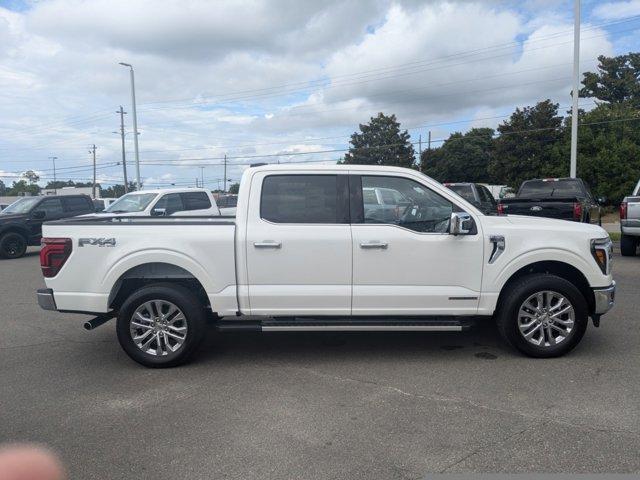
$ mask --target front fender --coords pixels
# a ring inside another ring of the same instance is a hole
[[[534,263],[554,261],[570,265],[582,273],[591,286],[596,286],[602,283],[602,275],[597,271],[597,267],[594,260],[593,265],[586,259],[572,251],[567,249],[555,248],[540,248],[527,251],[520,254],[504,265],[496,274],[493,281],[493,292],[500,292],[509,279],[519,270]]]

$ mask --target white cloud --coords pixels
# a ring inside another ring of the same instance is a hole
[[[341,155],[276,156],[295,148],[297,153],[344,147],[351,132],[379,111],[396,114],[404,127],[451,122],[465,118],[483,118],[490,112],[504,112],[548,97],[562,104],[569,103],[572,45],[570,16],[557,15],[557,2],[541,0],[524,12],[509,2],[392,0],[303,2],[293,0],[209,1],[153,0],[51,0],[33,3],[31,9],[19,13],[0,8],[0,168],[9,171],[49,167],[47,156],[58,155],[60,167],[91,165],[87,146],[98,144],[99,164],[114,163],[99,172],[104,181],[116,181],[121,175],[120,157],[119,119],[115,111],[121,103],[129,113],[125,117],[127,132],[131,129],[128,71],[117,64],[123,60],[135,65],[143,177],[160,181],[163,174],[173,173],[176,182],[189,182],[201,173],[192,159],[249,156],[255,158],[229,160],[229,174],[236,180],[249,161],[263,161],[257,155],[274,155],[268,161],[319,160]],[[592,68],[597,55],[615,51],[605,32],[594,28],[582,37],[582,71]],[[221,162],[209,159],[205,177],[222,178]],[[593,11],[602,16],[639,3],[635,2],[610,2],[610,12]],[[470,123],[434,128],[440,136],[450,128],[465,129]],[[132,134],[126,136],[128,163],[133,161]]]
[[[640,15],[640,0],[626,0],[628,1],[608,2],[602,3],[595,7],[592,14],[597,18],[605,20],[617,20],[636,15]]]

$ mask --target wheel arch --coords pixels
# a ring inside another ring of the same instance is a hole
[[[585,275],[577,267],[565,262],[554,260],[545,260],[530,263],[513,272],[503,285],[500,291],[497,303],[497,309],[503,304],[504,296],[508,294],[509,288],[514,283],[521,278],[527,275],[537,273],[543,273],[552,274],[564,279],[575,285],[584,297],[587,303],[589,313],[593,312],[595,308],[595,299],[593,291]]]
[[[171,263],[158,261],[139,264],[135,266],[131,267],[119,276],[111,288],[108,299],[108,305],[110,309],[118,310],[124,302],[133,292],[146,285],[160,283],[167,284],[178,284],[184,286],[196,294],[204,306],[209,307],[210,302],[203,284],[195,275],[185,268]]]
[[[0,228],[0,237],[8,233],[17,233],[23,236],[28,243],[29,240],[29,232],[27,228],[22,225],[16,224],[8,224]]]

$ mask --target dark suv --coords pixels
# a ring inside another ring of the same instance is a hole
[[[474,205],[486,215],[498,215],[498,206],[496,201],[487,187],[481,184],[464,182],[465,183],[444,183],[444,185]]]
[[[86,195],[68,195],[63,196],[45,196],[25,197],[18,200],[0,212],[0,257],[7,258],[18,258],[24,255],[28,245],[36,246],[40,244],[42,229],[42,224],[46,221],[61,219],[95,212],[95,208],[90,197]]]

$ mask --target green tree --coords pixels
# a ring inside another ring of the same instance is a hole
[[[240,186],[240,184],[238,183],[232,183],[229,188],[228,193],[233,194],[238,194]]]
[[[456,132],[450,135],[440,148],[422,151],[421,170],[428,175],[442,182],[488,182],[492,180],[488,170],[489,165],[493,156],[494,144],[494,130],[490,128],[474,128],[465,133]]]
[[[640,112],[629,101],[617,104],[602,104],[587,113],[582,112],[580,116],[577,170],[578,177],[583,178],[590,186],[594,195],[607,197],[608,203],[618,204],[624,196],[629,194],[640,176]],[[565,140],[565,149],[568,156],[569,148],[569,134]]]
[[[545,100],[531,107],[517,108],[510,118],[497,127],[499,135],[494,142],[495,148],[493,157],[489,167],[490,178],[495,182],[517,187],[525,180],[533,178],[566,176],[569,168],[569,156],[565,154],[562,142],[564,135],[563,118],[558,115],[558,104]]]
[[[360,132],[354,132],[351,136],[349,152],[345,155],[343,163],[348,164],[381,165],[389,165],[407,167],[413,167],[415,163],[415,152],[410,140],[410,136],[407,131],[402,131],[395,115],[388,116],[380,113],[375,117],[371,117],[369,124],[359,124]]]
[[[31,195],[38,195],[41,189],[37,183],[28,184],[26,180],[22,180],[18,181],[14,181],[11,188],[8,189],[6,193],[7,196],[18,196],[27,193]]]
[[[125,194],[124,184],[115,184],[105,189],[101,189],[101,195],[106,198],[118,198]],[[128,192],[132,192],[136,190],[136,186],[134,182],[128,182]]]
[[[0,196],[5,196],[6,194],[7,188],[5,184],[1,179],[0,182]]]
[[[609,103],[628,103],[633,106],[640,107],[640,53],[631,53],[614,57],[599,56],[598,72],[584,72],[582,82],[584,86],[580,91],[580,97],[591,97]]]
[[[38,174],[37,174],[32,170],[26,170],[21,176],[21,177],[26,179],[29,183],[30,184],[36,184],[39,180],[40,178]]]

